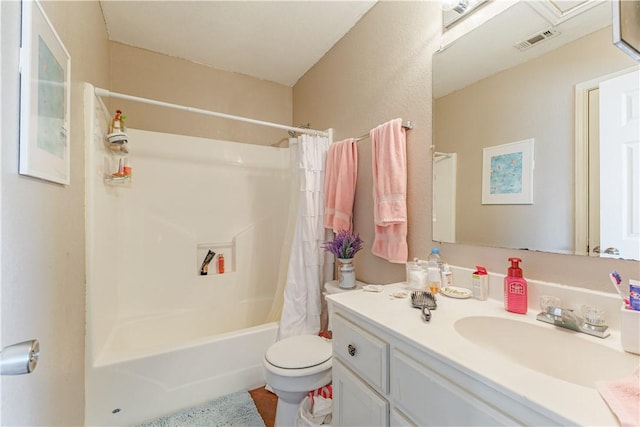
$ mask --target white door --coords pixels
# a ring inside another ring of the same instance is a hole
[[[600,240],[601,256],[628,259],[640,259],[640,70],[638,70],[600,83],[600,180],[601,196]]]
[[[457,153],[435,153],[433,161],[433,218],[432,240],[442,242],[455,243],[456,207],[456,189],[457,157]]]

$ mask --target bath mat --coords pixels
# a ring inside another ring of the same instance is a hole
[[[201,405],[193,407],[140,424],[135,427],[203,427],[232,426],[265,427],[264,423],[249,393],[245,391],[241,391],[233,394],[227,395]]]

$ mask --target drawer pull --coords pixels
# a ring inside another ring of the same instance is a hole
[[[348,347],[348,352],[350,356],[355,356],[356,352],[356,347],[351,344],[349,344]]]

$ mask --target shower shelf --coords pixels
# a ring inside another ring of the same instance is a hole
[[[104,171],[104,175],[103,180],[105,184],[113,186],[130,186],[131,182],[131,173],[127,134],[123,132],[115,132],[105,136],[104,141],[105,151],[103,167]]]
[[[108,185],[119,186],[129,185],[131,182],[131,176],[129,175],[127,176],[121,177],[105,176],[103,179],[104,183]]]

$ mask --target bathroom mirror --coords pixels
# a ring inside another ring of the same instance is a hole
[[[560,253],[638,259],[638,255],[617,254],[613,248],[604,247],[599,252],[599,194],[610,194],[608,187],[598,190],[599,184],[598,144],[599,121],[597,111],[599,82],[637,69],[639,65],[612,44],[611,1],[520,1],[441,49],[433,57],[434,131],[433,186],[433,241]],[[492,163],[485,163],[491,153],[530,139],[533,152],[531,162],[517,165],[532,174],[532,201],[483,203],[483,177],[494,171]],[[631,225],[638,228],[638,218],[634,218]]]

